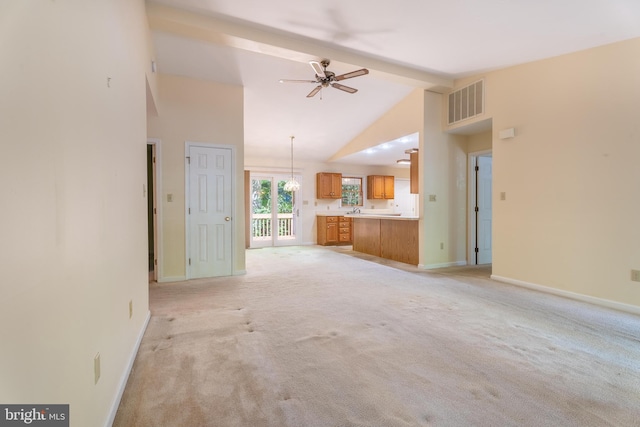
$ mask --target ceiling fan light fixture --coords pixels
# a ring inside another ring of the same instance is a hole
[[[399,164],[411,164],[411,160],[409,159],[400,159],[396,161],[398,165]]]

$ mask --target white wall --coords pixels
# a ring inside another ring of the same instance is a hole
[[[231,145],[235,147],[235,178],[237,185],[234,201],[235,207],[234,230],[235,239],[234,248],[234,272],[242,272],[245,268],[244,243],[244,177],[243,172],[244,156],[243,123],[243,87],[234,86],[171,75],[159,74],[159,115],[149,118],[148,129],[149,137],[161,140],[162,149],[162,196],[160,202],[162,211],[163,255],[163,263],[160,267],[160,280],[182,280],[186,277],[185,250],[185,141],[194,142]],[[168,203],[167,194],[172,194],[173,201]]]
[[[146,199],[142,190],[146,180],[145,76],[149,62],[147,21],[142,0],[48,1],[7,0],[0,3],[0,185],[3,198],[0,214],[0,293],[0,403],[70,403],[72,426],[100,426],[106,422],[148,314]],[[94,355],[101,353],[101,379],[94,386]],[[129,318],[129,301],[133,301],[133,318]]]
[[[639,184],[640,132],[638,97],[640,89],[640,38],[472,77],[467,82],[483,76],[486,80],[486,116],[493,117],[493,213],[493,274],[500,277],[640,307],[640,283],[630,281],[630,269],[640,269],[640,223],[637,218],[640,210]],[[516,128],[516,138],[503,140],[498,139],[500,129]],[[506,200],[500,201],[497,195],[506,192]]]
[[[343,157],[407,135],[422,131],[423,127],[423,103],[424,89],[416,88],[410,94],[400,101],[335,154],[334,154],[330,160],[337,160]]]
[[[442,95],[424,90],[424,130],[420,136],[419,168],[420,182],[420,266],[427,268],[466,264],[467,154],[467,136],[444,134],[441,127],[442,111]],[[436,201],[431,201],[429,196],[434,196]]]

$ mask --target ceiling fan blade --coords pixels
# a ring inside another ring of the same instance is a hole
[[[352,94],[357,92],[357,89],[346,86],[336,83],[331,83],[331,86],[335,88]]]
[[[317,81],[313,80],[300,80],[284,79],[280,79],[279,82],[282,83],[317,83]]]
[[[313,89],[307,96],[309,98],[314,96],[322,89],[322,85],[319,85]]]
[[[346,79],[352,78],[368,74],[369,73],[368,69],[361,69],[359,70],[358,70],[343,74],[335,77],[335,81],[340,81]]]
[[[323,65],[319,62],[315,61],[309,61],[309,63],[313,69],[316,75],[322,78],[325,78],[326,76],[325,74]]]

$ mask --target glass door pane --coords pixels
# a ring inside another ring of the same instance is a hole
[[[272,236],[272,182],[271,178],[256,177],[251,179],[251,247],[272,246]]]
[[[273,209],[277,211],[277,230],[276,245],[296,244],[297,242],[296,234],[297,224],[297,218],[295,208],[295,192],[286,191],[283,189],[288,179],[279,178],[277,182],[277,206]]]

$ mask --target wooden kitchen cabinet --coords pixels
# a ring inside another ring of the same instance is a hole
[[[339,226],[338,239],[340,243],[348,244],[352,244],[352,219],[348,217],[338,217],[339,221]]]
[[[353,218],[353,250],[359,252],[379,257],[414,265],[418,265],[419,261],[419,243],[418,230],[419,224],[418,220],[378,219],[358,217]]]
[[[317,216],[317,244],[322,245],[352,244],[352,223],[351,218],[340,216]]]
[[[419,194],[419,179],[418,156],[418,152],[410,154],[411,165],[410,166],[410,194]]]
[[[419,256],[418,221],[406,220],[407,221],[397,220],[380,220],[380,257],[418,266],[419,260]]]
[[[342,173],[331,173],[321,172],[317,174],[317,184],[316,188],[317,192],[316,198],[320,199],[342,199]]]
[[[367,177],[367,199],[394,199],[394,190],[395,180],[394,176],[371,175]]]

